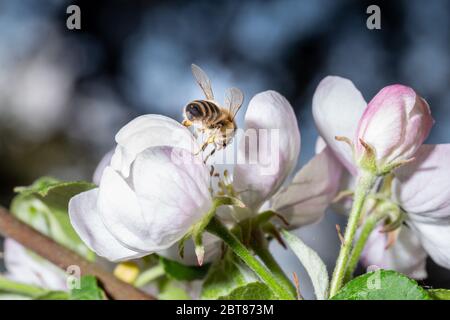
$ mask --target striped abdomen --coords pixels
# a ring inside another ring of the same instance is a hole
[[[194,100],[185,107],[185,114],[187,119],[192,122],[196,121],[200,121],[206,124],[212,124],[216,122],[220,117],[222,112],[218,106],[214,103],[210,101],[204,100]]]

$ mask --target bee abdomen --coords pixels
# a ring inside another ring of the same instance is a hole
[[[192,121],[199,120],[206,123],[211,123],[215,121],[220,115],[220,111],[219,107],[212,102],[204,100],[195,100],[188,104],[185,108],[185,113],[188,120]]]

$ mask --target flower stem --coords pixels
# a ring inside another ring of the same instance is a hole
[[[146,285],[150,282],[164,275],[165,271],[162,265],[157,265],[141,273],[137,278],[133,284],[137,287],[142,287]]]
[[[0,276],[0,291],[8,292],[17,294],[33,298],[46,294],[48,290],[35,286],[27,284],[21,283],[16,282],[8,279],[2,276]]]
[[[207,227],[207,230],[222,239],[233,251],[239,257],[246,263],[248,267],[254,271],[259,277],[280,299],[289,300],[295,300],[295,296],[288,290],[284,286],[280,284],[277,278],[272,275],[268,269],[256,259],[246,247],[215,217],[213,217]]]
[[[295,297],[297,295],[297,291],[293,284],[289,279],[285,273],[275,259],[267,247],[260,247],[258,248],[253,248],[256,254],[263,262],[272,273],[279,283],[280,283],[290,290]]]
[[[337,260],[330,286],[330,297],[334,296],[342,286],[347,265],[353,242],[360,218],[360,217],[367,195],[373,186],[376,180],[376,176],[373,174],[368,172],[364,172],[358,176],[354,197],[354,202],[349,217],[343,240]]]
[[[345,283],[351,280],[360,258],[361,254],[370,235],[375,228],[378,223],[385,216],[375,213],[368,216],[361,230],[360,237],[356,240],[355,245],[351,253],[348,263],[344,279],[344,283]]]

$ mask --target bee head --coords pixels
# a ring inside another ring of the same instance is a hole
[[[199,105],[195,103],[189,103],[185,108],[185,113],[188,120],[192,121],[202,116],[202,110],[201,110]]]

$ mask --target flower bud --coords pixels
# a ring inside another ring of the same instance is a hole
[[[386,173],[411,159],[427,137],[434,123],[427,102],[415,93],[414,89],[401,85],[392,85],[384,88],[371,100],[361,118],[358,126],[355,144],[355,157],[358,167],[381,174]]]

